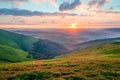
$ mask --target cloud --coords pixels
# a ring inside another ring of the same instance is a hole
[[[45,13],[36,11],[32,11],[21,9],[10,9],[2,8],[4,9],[0,9],[0,15],[9,15],[20,16],[24,16],[37,15],[41,15],[45,14]],[[48,13],[46,13],[46,14],[47,14]]]
[[[73,0],[75,1],[71,3],[67,2],[62,3],[59,7],[59,10],[62,11],[67,10],[71,10],[75,8],[82,3],[78,0]]]
[[[17,9],[19,8],[11,9],[4,8],[0,9],[0,15],[7,15],[20,16],[38,16],[49,15],[53,16],[51,15],[64,15],[62,16],[68,15],[75,16],[75,14],[63,13],[52,13],[39,11],[33,11],[22,9]]]
[[[120,14],[120,12],[116,11],[113,11],[109,10],[105,11],[99,10],[101,11],[97,11],[95,12],[100,13],[111,14],[112,13],[118,15],[116,14]]]
[[[109,2],[111,1],[109,0],[89,0],[88,4],[90,7],[95,6],[96,7],[100,7]]]
[[[117,20],[119,24],[120,22],[120,15],[119,13],[115,13],[114,11],[114,13],[109,11],[109,12],[100,11],[96,13],[95,16],[87,15],[88,16],[83,15],[79,15],[73,16],[69,14],[53,13],[49,14],[51,13],[46,13],[42,14],[39,16],[40,15],[26,14],[30,16],[18,16],[22,14],[20,14],[16,16],[7,14],[8,15],[0,15],[0,23],[1,27],[5,27],[6,24],[7,26],[10,25],[10,27],[19,28],[26,28],[24,27],[30,28],[31,25],[31,28],[40,28],[44,27],[49,28],[54,28],[52,27],[56,28],[65,27],[63,28],[68,27],[71,25],[69,24],[75,23],[79,25],[84,25],[79,27],[86,27],[91,28],[92,25],[96,25],[97,23],[97,25],[103,27],[103,28],[106,26],[101,26],[101,23],[108,22],[117,22]],[[108,23],[107,25],[109,25]],[[18,26],[19,25],[21,26]]]

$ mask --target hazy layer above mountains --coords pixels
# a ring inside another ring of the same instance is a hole
[[[65,46],[69,49],[72,50],[76,48],[75,45],[80,44],[80,43],[92,40],[100,39],[111,38],[120,37],[120,28],[115,28],[99,29],[80,29],[76,28],[78,29],[6,29],[9,31],[21,34],[32,36],[39,39],[44,39],[53,41],[61,44]]]

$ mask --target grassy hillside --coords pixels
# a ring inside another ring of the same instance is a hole
[[[106,57],[113,57],[120,58],[120,40],[118,41],[110,41],[112,42],[102,44],[96,47],[95,45],[93,48],[94,49],[91,49],[93,53],[101,54],[102,55],[106,55]]]
[[[27,36],[22,35],[9,32],[4,30],[0,30],[0,44],[5,45],[16,48],[21,49],[27,51],[31,44],[32,44],[37,41],[39,41],[37,39]]]
[[[18,62],[25,61],[30,60],[32,59],[26,57],[30,57],[30,54],[28,54],[28,51],[30,47],[33,43],[38,41],[37,39],[27,36],[22,35],[9,32],[4,30],[0,30],[0,63],[16,62]]]
[[[0,62],[3,62],[5,59],[5,63],[8,59],[9,61],[10,62],[15,62],[19,61],[23,60],[21,61],[27,60],[22,58],[23,56],[24,58],[27,56],[23,55],[22,57],[18,56],[23,54],[26,52],[24,52],[25,50],[28,54],[29,52],[29,57],[36,59],[46,59],[55,57],[64,53],[66,53],[64,52],[68,50],[64,47],[64,46],[54,42],[47,40],[41,40],[28,36],[23,35],[10,32],[3,30],[0,29],[0,54],[4,55],[6,57],[1,57],[1,55],[0,57],[2,60],[2,61],[0,60]],[[11,57],[12,55],[14,58],[12,61],[10,57],[9,58],[6,56],[9,56],[10,54],[9,55],[10,51],[12,53]],[[2,48],[7,49],[3,51]],[[13,54],[16,56],[16,57],[13,56]],[[18,60],[15,59],[18,58]],[[2,53],[7,53],[5,54]],[[19,53],[19,55],[17,54]],[[21,51],[23,52],[20,52]]]
[[[76,56],[80,57],[82,54],[82,56],[85,55],[83,56],[91,55],[89,56],[93,55],[91,56],[102,57],[114,57],[118,58],[116,57],[120,58],[120,39],[119,41],[116,37],[117,40],[108,41],[105,43],[98,44],[96,45],[97,44],[89,45],[88,47],[81,49],[77,51],[75,51],[69,54],[63,56],[63,57],[67,56],[68,57],[73,57],[73,59],[75,55]]]
[[[106,43],[113,41],[120,40],[120,37],[116,38],[103,39],[94,40],[82,43],[75,45],[77,48],[76,50],[85,48],[89,46],[95,46]]]
[[[32,48],[31,48],[32,51],[31,52],[33,55],[35,55],[35,57],[36,59],[41,59],[41,58],[39,58],[40,56],[38,56],[39,54],[42,53],[42,55],[44,55],[44,57],[43,57],[44,59],[48,59],[49,58],[50,59],[50,58],[53,58],[57,56],[64,54],[68,52],[68,49],[66,49],[66,47],[63,45],[62,44],[59,44],[48,40],[39,40],[39,41],[34,43],[34,44],[32,45]],[[45,57],[46,56],[46,57]]]
[[[30,54],[27,54],[29,53],[24,51],[28,51],[28,49],[30,46],[32,44],[38,40],[31,37],[17,34],[9,32],[4,30],[0,30],[0,63],[18,62],[30,60],[32,59],[26,57],[29,57]]]
[[[28,53],[23,51],[19,49],[17,49],[10,47],[2,45],[0,45],[0,61],[5,63],[6,62],[17,62],[30,60],[32,59],[28,58],[27,57],[29,54]]]
[[[12,64],[6,65],[1,65],[0,68],[0,78],[3,79],[7,78],[9,80],[35,80],[33,79],[40,80],[38,79],[45,80],[119,80],[120,78],[120,57],[120,40],[115,40],[109,42],[97,45],[92,45],[86,48],[61,56],[60,57],[48,60],[43,60],[33,61],[29,62]]]

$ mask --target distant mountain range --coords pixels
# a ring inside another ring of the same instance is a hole
[[[115,28],[99,29],[93,28],[89,29],[85,28],[86,29],[82,28],[83,29],[79,28],[81,29],[72,29],[74,30],[68,29],[6,29],[9,31],[16,33],[27,35],[32,36],[39,39],[44,39],[48,40],[64,45],[66,47],[68,48],[66,49],[73,50],[77,48],[73,45],[75,45],[85,42],[93,40],[100,39],[113,38],[120,37],[120,28]]]
[[[104,30],[110,31],[119,32],[120,34],[120,28],[109,28]]]

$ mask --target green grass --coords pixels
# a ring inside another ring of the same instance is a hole
[[[120,58],[120,41],[113,41],[106,43],[98,45],[100,46],[93,47],[93,49],[90,48],[93,54],[107,56],[105,57],[119,58]]]
[[[54,42],[47,40],[40,40],[29,36],[21,35],[23,34],[18,34],[10,32],[3,30],[0,29],[0,44],[2,48],[2,44],[4,46],[12,47],[11,48],[17,49],[28,52],[30,54],[29,56],[30,58],[39,59],[45,59],[52,58],[56,56],[62,54],[60,53],[64,53],[61,51],[65,51],[67,50],[64,46]],[[10,52],[8,51],[13,52],[9,50],[11,49],[6,50],[8,49],[4,50],[4,52],[4,53],[8,53]],[[6,56],[9,56],[9,54],[4,55],[2,50],[2,53],[1,50],[0,51],[0,55],[1,54],[3,55]],[[5,58],[4,60],[3,57],[2,56],[2,61],[5,60],[6,62],[8,59],[6,60],[6,57]],[[21,60],[23,59],[22,57]],[[13,60],[8,60],[11,61]],[[19,58],[19,55],[18,56]]]
[[[0,65],[0,77],[1,79],[14,80],[116,80],[120,79],[120,52],[119,54],[120,46],[120,41],[114,41],[103,44],[102,44],[95,46],[88,47],[82,50],[79,50],[63,56],[48,60],[41,60],[25,62],[20,63],[8,64]],[[110,57],[111,56],[113,57]],[[118,57],[115,57],[116,56]]]
[[[78,56],[78,59],[81,55],[83,57],[84,55],[84,57],[88,56],[92,56],[101,57],[99,58],[103,57],[107,58],[105,57],[109,58],[107,57],[116,58],[120,58],[120,41],[111,41],[109,42],[97,45],[93,45],[89,46],[88,47],[81,50],[76,51],[69,54],[64,55],[60,57],[66,57],[66,56],[71,58],[72,56],[74,59],[74,55],[77,59]]]
[[[30,48],[33,43],[38,41],[38,40],[32,37],[22,35],[18,34],[17,34],[3,30],[0,29],[0,63],[7,63],[14,62],[18,62],[30,60],[32,59],[26,57],[30,57],[30,54],[29,56],[28,52]]]
[[[111,59],[112,58],[96,59],[83,59],[85,58],[77,60],[77,61],[73,59],[69,62],[64,60],[61,60],[59,61],[55,59],[51,61],[51,60],[44,61],[40,60],[41,61],[35,61],[27,63],[19,63],[6,65],[0,66],[0,74],[1,79],[14,80],[47,80],[80,80],[94,80],[92,79],[99,80],[118,80],[120,77],[120,70],[119,72],[120,66],[119,68],[120,64],[119,59],[115,58]]]
[[[20,75],[13,77],[7,79],[10,80],[14,80],[12,79],[16,80],[18,79],[21,80],[46,80],[46,79],[50,80],[51,77],[51,79],[54,78],[60,77],[61,74],[57,73],[45,72],[31,72],[33,73],[28,73]]]
[[[27,58],[27,56],[30,55],[26,52],[19,49],[17,49],[10,47],[2,45],[0,45],[0,59],[1,63],[10,62],[18,62],[22,61],[33,60],[29,58]]]
[[[11,47],[20,49],[25,50],[27,51],[30,46],[31,45],[35,42],[39,41],[38,40],[32,37],[22,35],[13,33],[11,32],[6,31],[2,30],[0,30],[0,44],[3,45],[10,46]]]

